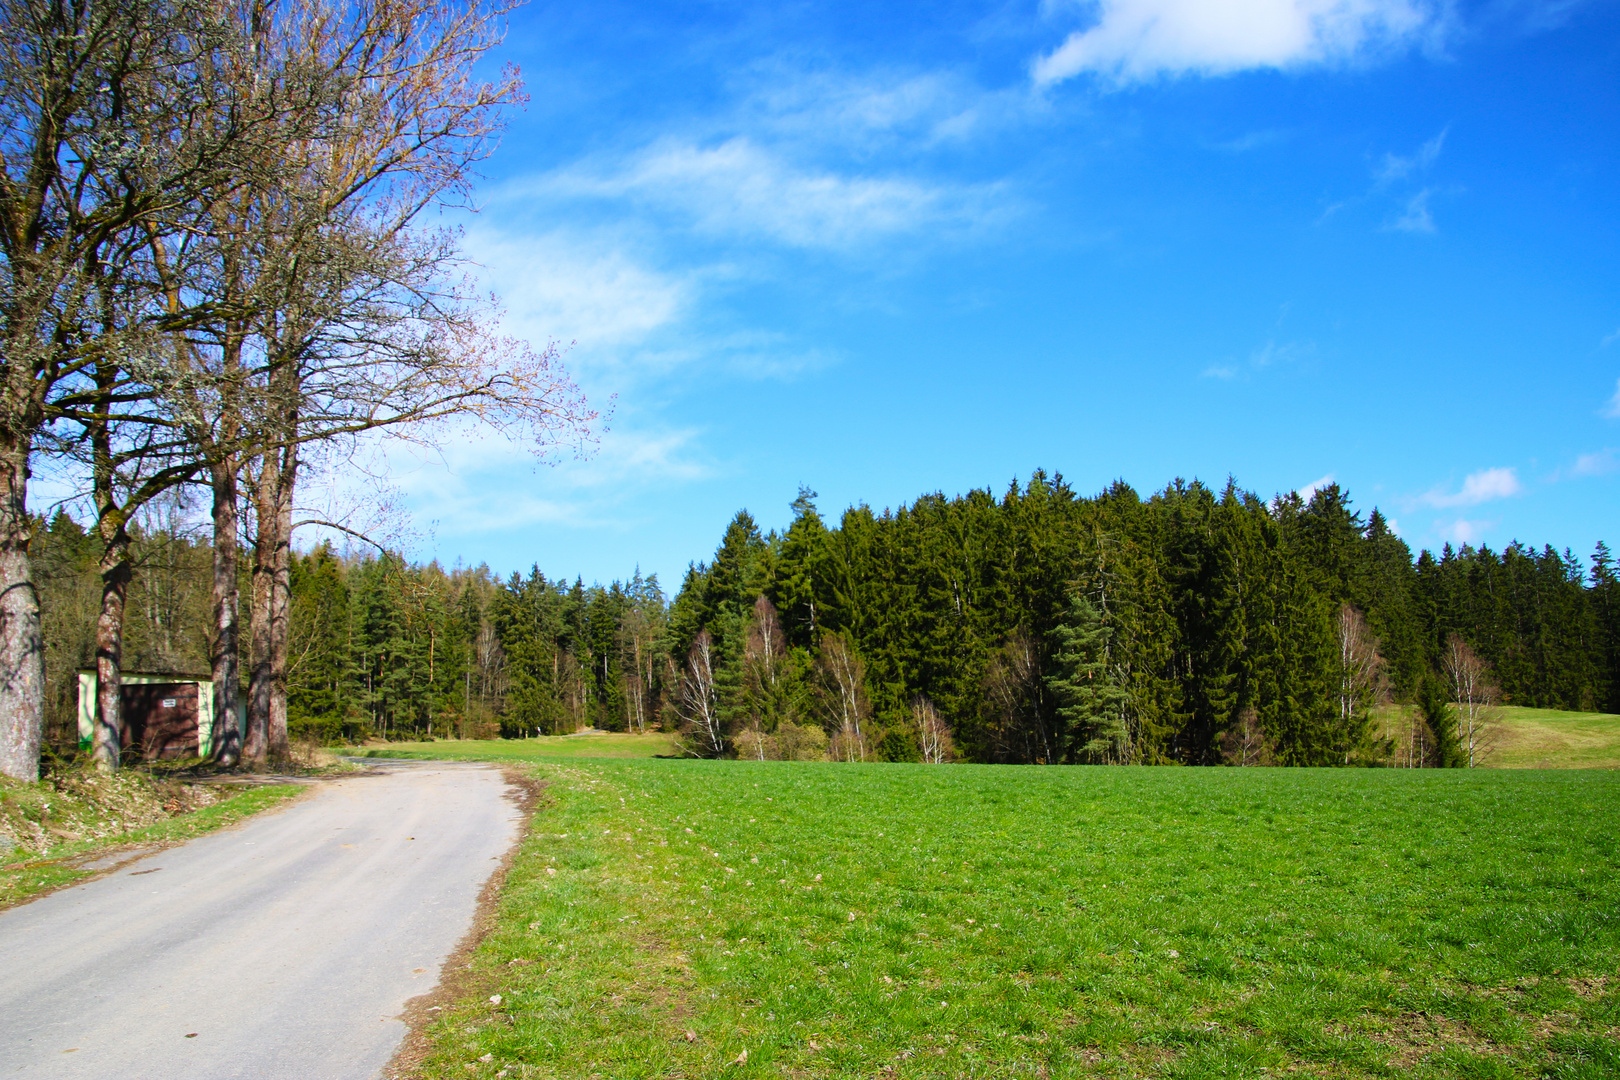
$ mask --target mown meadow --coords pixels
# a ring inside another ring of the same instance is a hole
[[[576,758],[527,765],[548,785],[462,996],[433,1027],[425,1075],[606,1078],[742,1076],[873,1077],[1267,1076],[1600,1078],[1620,1075],[1620,831],[1620,777],[1611,772],[1226,769],[856,765]]]

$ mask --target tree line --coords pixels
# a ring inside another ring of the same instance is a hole
[[[803,490],[786,531],[763,533],[746,511],[731,520],[712,559],[692,564],[672,600],[653,575],[589,586],[539,572],[499,579],[487,567],[450,569],[324,545],[290,555],[289,729],[315,739],[534,736],[588,729],[676,732],[686,754],[838,760],[1437,766],[1478,764],[1488,749],[1490,711],[1496,703],[1620,712],[1620,601],[1613,558],[1602,543],[1588,562],[1544,546],[1412,552],[1378,510],[1362,516],[1339,486],[1266,500],[1236,487],[1177,482],[1144,499],[1122,482],[1089,499],[1040,471],[1025,484],[949,498],[936,494],[883,513],[855,505],[830,527]],[[143,664],[202,664],[213,650],[207,600],[212,554],[169,515],[135,528],[132,600],[143,611],[130,645]],[[84,628],[97,594],[95,537],[61,514],[37,531],[50,628],[53,716],[71,719],[69,675],[95,648]]]
[[[1376,508],[1364,517],[1338,485],[1268,500],[1236,487],[1177,481],[1145,499],[1122,481],[1093,498],[1080,497],[1062,478],[1037,471],[1026,484],[950,498],[938,493],[881,513],[856,505],[829,527],[805,490],[784,533],[763,535],[746,511],[732,520],[712,561],[693,565],[669,609],[667,705],[693,753],[793,756],[807,726],[827,735],[835,758],[1051,763],[1471,764],[1483,756],[1487,713],[1496,703],[1620,712],[1620,600],[1612,556],[1601,542],[1588,564],[1569,552],[1520,544],[1413,553]]]
[[[0,8],[0,774],[32,780],[54,693],[47,661],[65,646],[45,635],[34,541],[52,545],[51,525],[29,512],[29,477],[43,473],[68,488],[87,523],[99,581],[92,656],[98,687],[93,753],[102,767],[117,767],[122,729],[120,690],[132,586],[149,540],[136,525],[155,507],[200,495],[209,503],[208,663],[221,712],[234,717],[246,685],[246,739],[227,723],[215,749],[220,764],[264,760],[287,750],[294,530],[316,520],[342,531],[345,519],[306,510],[296,497],[312,461],[339,467],[364,437],[385,436],[430,443],[484,429],[517,438],[538,450],[588,439],[593,418],[555,353],[498,335],[498,311],[470,285],[453,232],[428,225],[430,210],[464,202],[477,164],[491,149],[502,109],[523,96],[516,70],[473,74],[501,34],[500,6],[472,0],[16,0]]]

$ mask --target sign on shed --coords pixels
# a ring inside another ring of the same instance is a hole
[[[168,673],[125,673],[121,675],[120,694],[124,726],[121,743],[123,754],[137,754],[143,759],[205,757],[212,753],[215,728],[214,689],[211,677]],[[81,749],[89,749],[95,732],[97,679],[94,669],[81,669],[79,673],[78,733]],[[237,717],[239,732],[245,727],[240,710]]]

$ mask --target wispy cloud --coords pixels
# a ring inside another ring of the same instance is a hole
[[[1286,132],[1272,129],[1249,132],[1237,137],[1210,144],[1212,148],[1225,153],[1241,154],[1285,141],[1289,137]]]
[[[1581,477],[1605,475],[1620,469],[1620,454],[1613,448],[1605,448],[1596,452],[1579,455],[1570,470],[1572,475]]]
[[[1403,156],[1387,152],[1374,170],[1375,181],[1379,185],[1385,185],[1427,172],[1439,158],[1449,131],[1449,126],[1431,139],[1422,144],[1414,154]]]
[[[1093,25],[1071,33],[1058,48],[1035,59],[1031,73],[1037,86],[1051,85],[1087,72],[1120,86],[1185,75],[1218,76],[1251,69],[1287,69],[1312,65],[1349,63],[1408,48],[1444,32],[1445,6],[1428,0],[1223,0],[1100,0],[1089,8],[1097,13]]]
[[[1384,225],[1387,230],[1431,235],[1437,230],[1430,201],[1437,192],[1437,188],[1427,184],[1414,191],[1406,185],[1420,180],[1430,173],[1442,153],[1449,131],[1448,126],[1408,155],[1386,153],[1372,168],[1373,176],[1372,195],[1377,196],[1392,196],[1399,200],[1399,211]]]
[[[683,140],[664,140],[621,159],[577,165],[535,180],[530,190],[556,198],[618,200],[678,216],[696,230],[711,235],[771,242],[798,248],[844,249],[921,230],[968,230],[1005,219],[1012,211],[1003,186],[941,183],[903,175],[861,175],[794,163],[788,156],[740,135],[711,146]]]
[[[772,60],[747,67],[734,83],[741,100],[716,131],[745,131],[767,139],[871,153],[897,147],[913,151],[956,143],[984,132],[1026,121],[1041,112],[1023,88],[993,91],[952,70],[807,70],[784,61]]]
[[[467,230],[463,246],[471,259],[483,268],[486,282],[500,296],[509,313],[513,329],[532,340],[576,341],[591,349],[638,344],[684,317],[695,299],[697,285],[692,275],[661,271],[629,251],[619,238],[603,233],[585,234],[562,231],[528,232],[519,225],[498,231],[480,221]]]
[[[519,533],[539,527],[613,528],[639,516],[634,507],[634,497],[654,488],[706,479],[714,472],[700,448],[697,431],[689,429],[639,429],[623,426],[604,434],[595,454],[588,458],[540,468],[523,447],[490,432],[468,429],[430,449],[398,444],[379,447],[372,457],[374,476],[385,477],[416,522],[433,535],[478,536]]]
[[[1620,418],[1620,380],[1617,380],[1615,392],[1603,408],[1602,415],[1608,418]]]
[[[1309,342],[1268,340],[1264,345],[1252,351],[1243,362],[1227,362],[1206,367],[1201,373],[1202,377],[1229,381],[1248,378],[1273,367],[1293,364],[1309,357],[1315,353],[1315,343]]]
[[[1498,520],[1479,520],[1458,519],[1449,522],[1437,521],[1434,524],[1435,531],[1447,541],[1461,545],[1476,545],[1484,539],[1488,531],[1496,527]]]
[[[1425,188],[1407,199],[1401,214],[1388,225],[1391,230],[1420,233],[1434,233],[1436,229],[1432,213],[1429,206],[1429,200],[1433,189]]]
[[[1444,508],[1472,506],[1494,500],[1516,496],[1522,493],[1523,489],[1514,469],[1497,467],[1481,470],[1468,475],[1459,490],[1452,493],[1438,487],[1412,501],[1416,504]]]
[[[1605,348],[1620,340],[1620,329],[1616,329],[1615,331],[1605,336],[1601,339],[1599,347]]]

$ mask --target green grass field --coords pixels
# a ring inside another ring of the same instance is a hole
[[[1249,1076],[1536,1078],[1587,1080],[1620,1075],[1620,776],[1608,772],[954,767],[580,759],[530,765],[550,785],[506,883],[495,927],[478,950],[466,995],[434,1025],[425,1075],[547,1078]]]
[[[618,733],[590,733],[584,734],[505,740],[438,740],[431,742],[402,742],[368,746],[353,752],[352,756],[466,760],[517,761],[549,760],[560,758],[646,758],[675,756],[677,752],[673,736],[665,733],[632,734]]]

